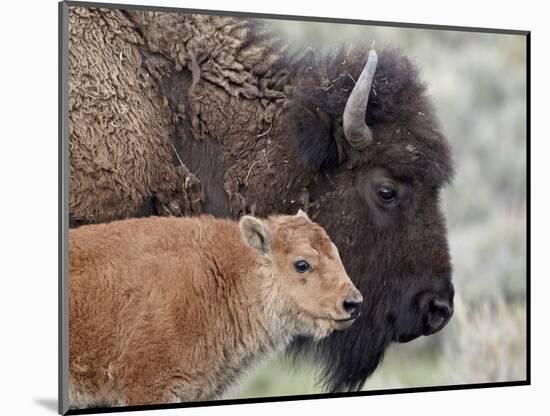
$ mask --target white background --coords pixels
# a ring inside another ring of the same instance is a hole
[[[52,0],[5,1],[2,5],[0,68],[1,129],[0,140],[0,234],[1,238],[0,261],[0,331],[0,414],[53,415],[57,394],[57,113],[57,3]],[[135,0],[136,3],[195,8],[333,17],[515,29],[532,31],[532,229],[532,386],[522,387],[398,395],[215,407],[130,414],[192,415],[197,416],[275,414],[367,414],[450,415],[481,414],[516,415],[521,413],[548,414],[550,389],[549,375],[550,279],[545,261],[549,250],[544,237],[548,232],[548,158],[550,153],[548,89],[550,47],[548,13],[545,2],[516,1],[507,5],[501,1],[457,0],[449,2],[401,1],[362,1],[340,0],[331,2],[280,0],[259,3],[249,0],[214,0],[190,1]]]

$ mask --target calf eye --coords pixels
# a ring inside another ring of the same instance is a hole
[[[301,260],[294,263],[295,270],[300,273],[303,273],[310,269],[310,265],[307,261]]]
[[[388,186],[380,186],[378,189],[378,195],[382,200],[385,203],[393,201],[396,197],[396,190]]]

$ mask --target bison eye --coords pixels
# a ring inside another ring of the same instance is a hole
[[[310,269],[310,265],[307,261],[301,260],[294,263],[295,270],[300,273],[303,273]]]
[[[396,190],[388,186],[380,186],[378,189],[378,194],[381,199],[386,203],[393,201],[396,197]]]

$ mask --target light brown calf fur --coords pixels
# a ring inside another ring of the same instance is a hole
[[[333,330],[347,328],[355,317],[346,306],[363,299],[347,276],[336,248],[321,227],[312,222],[300,211],[296,216],[278,216],[263,220],[245,215],[239,223],[206,216],[195,218],[150,218],[126,220],[105,224],[84,226],[69,231],[70,330],[70,399],[72,407],[132,405],[218,399],[243,371],[259,358],[287,346],[294,336],[301,334],[322,338]],[[311,267],[306,271],[298,273],[296,263],[306,260]]]

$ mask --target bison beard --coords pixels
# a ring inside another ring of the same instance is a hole
[[[444,321],[452,312],[451,270],[444,219],[439,204],[439,191],[453,176],[451,152],[415,67],[396,50],[380,51],[364,119],[374,135],[372,142],[362,152],[351,147],[344,134],[343,113],[348,98],[367,60],[368,48],[343,48],[328,54],[309,52],[291,55],[281,52],[289,45],[256,21],[227,17],[96,9],[90,13],[74,8],[71,37],[73,59],[84,62],[83,55],[105,49],[102,39],[112,36],[132,53],[131,58],[120,61],[119,54],[98,54],[106,66],[117,65],[147,81],[147,89],[133,87],[127,92],[138,103],[145,102],[148,114],[131,117],[112,106],[104,114],[117,116],[117,129],[105,132],[91,121],[82,122],[80,107],[71,108],[71,216],[84,222],[104,222],[141,214],[134,208],[151,197],[159,208],[141,215],[159,214],[186,215],[203,212],[235,218],[249,212],[262,216],[294,212],[300,207],[325,228],[338,248],[350,276],[365,298],[360,317],[351,329],[315,344],[307,339],[297,339],[289,352],[295,357],[310,356],[321,366],[324,384],[332,391],[358,390],[376,368],[390,342],[403,342],[438,331],[442,326],[428,324],[430,299],[445,301]],[[374,193],[378,174],[400,188],[401,198],[393,205],[381,206]],[[88,115],[100,116],[99,100],[86,100],[89,92],[76,71],[71,79],[75,97],[71,97],[71,103],[85,102]],[[101,157],[114,145],[122,146],[125,164],[117,170],[114,163]],[[84,32],[97,33],[98,45],[84,46],[80,39]],[[90,186],[84,179],[93,171],[102,187]],[[100,133],[88,138],[87,122]],[[97,154],[90,155],[86,144],[92,139]],[[150,131],[156,119],[165,127]],[[111,25],[124,27],[123,33],[110,29]],[[86,74],[92,79],[103,79],[101,74]],[[171,144],[178,151],[177,159],[171,152]],[[200,186],[188,188],[196,178]],[[117,104],[116,97],[104,102]],[[190,172],[176,170],[186,166]]]

